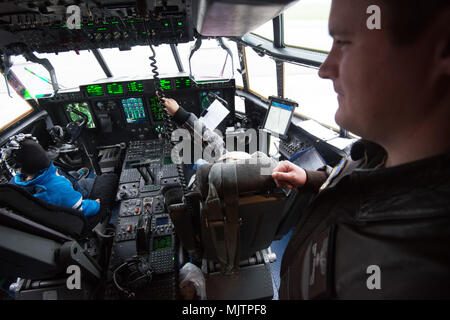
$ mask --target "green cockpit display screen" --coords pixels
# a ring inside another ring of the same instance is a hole
[[[143,103],[142,98],[128,98],[126,99],[122,99],[122,105],[126,118],[127,123],[131,124],[147,122]]]
[[[66,109],[68,112],[69,117],[71,121],[81,121],[83,118],[79,115],[75,113],[73,111],[67,110],[72,108],[77,110],[87,115],[88,117],[88,121],[86,127],[86,128],[91,129],[96,127],[91,113],[89,109],[88,103],[84,102],[80,103],[75,103],[66,105]]]
[[[162,79],[160,79],[160,87],[164,90],[170,90],[172,89],[172,85],[170,80]]]
[[[175,85],[177,89],[180,89],[191,88],[192,84],[191,83],[191,79],[187,77],[183,77],[175,79]]]
[[[86,88],[88,96],[92,97],[93,96],[103,96],[105,93],[103,87],[100,85],[88,85]]]
[[[163,111],[157,97],[154,97],[149,99],[150,104],[150,108],[152,115],[153,121],[162,121],[163,119]]]
[[[107,91],[109,95],[123,95],[124,93],[124,87],[122,84],[116,83],[110,83],[108,84],[107,85]]]
[[[134,81],[128,83],[128,92],[132,93],[139,92],[144,92],[144,87],[142,82]]]
[[[172,237],[169,235],[165,236],[155,237],[153,240],[153,250],[159,250],[170,249],[172,245]]]

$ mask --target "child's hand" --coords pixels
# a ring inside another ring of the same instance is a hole
[[[97,201],[100,205],[101,200],[100,202],[100,199],[96,199],[95,201]]]

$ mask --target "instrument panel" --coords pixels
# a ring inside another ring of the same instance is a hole
[[[66,108],[70,106],[88,115],[88,123],[86,128],[90,135],[105,140],[110,143],[121,141],[129,141],[135,139],[156,139],[160,133],[164,131],[163,112],[155,92],[155,84],[153,79],[125,81],[92,84],[80,86],[79,92],[61,93],[51,98],[40,99],[40,103],[44,104],[44,108],[48,111],[55,123],[64,125],[71,121],[81,120],[79,116]],[[200,83],[196,83],[187,76],[181,77],[169,77],[160,79],[160,88],[164,95],[174,99],[186,110],[193,113],[198,117],[214,101],[207,93],[212,92],[227,101],[230,113],[220,125],[218,130],[224,130],[228,126],[233,125],[235,86],[234,79]]]

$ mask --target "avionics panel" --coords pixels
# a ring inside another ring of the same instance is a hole
[[[145,112],[143,99],[140,97],[131,97],[129,98],[124,98],[121,100],[122,106],[126,120],[127,124],[142,123],[146,123],[147,121],[146,113]]]
[[[163,111],[156,95],[154,79],[131,79],[127,81],[115,81],[91,84],[80,86],[80,92],[75,93],[77,97],[75,101],[73,93],[61,93],[47,100],[60,107],[74,102],[85,101],[89,107],[93,121],[89,126],[98,128],[98,138],[105,143],[114,143],[118,141],[126,141],[132,139],[156,139],[159,133],[164,131]],[[233,125],[234,116],[235,80],[214,81],[201,83],[196,83],[187,76],[160,78],[160,88],[165,96],[176,100],[186,111],[191,112],[198,117],[215,100],[207,94],[213,92],[228,102],[227,108],[231,111],[224,121],[219,125],[219,129],[224,131],[225,127]],[[56,114],[54,118],[60,117]]]
[[[75,102],[77,103],[73,103],[65,105],[65,108],[68,118],[69,121],[81,121],[82,117],[74,112],[69,110],[74,109],[75,109],[87,115],[88,117],[88,121],[86,127],[86,128],[91,129],[96,128],[95,122],[94,122],[92,114],[89,108],[89,106],[87,102],[80,102],[82,103]]]
[[[209,96],[209,93],[212,92],[223,99],[221,90],[210,90],[208,91],[201,91],[199,94],[200,101],[200,105],[202,112],[205,110],[214,102],[215,98]]]

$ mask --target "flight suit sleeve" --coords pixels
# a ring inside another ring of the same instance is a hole
[[[312,170],[305,170],[307,178],[305,185],[301,188],[306,191],[318,192],[323,183],[325,182],[328,177],[327,167],[322,167],[316,171]]]

